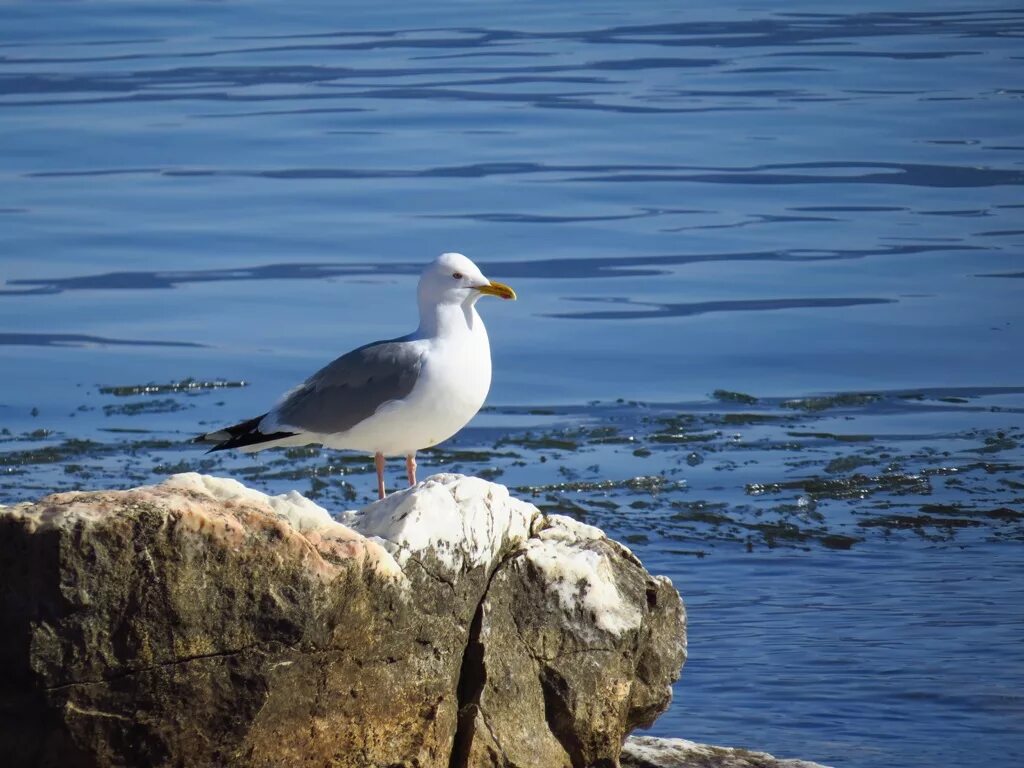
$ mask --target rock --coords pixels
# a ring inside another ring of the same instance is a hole
[[[681,599],[667,580],[651,577],[628,550],[592,528],[509,497],[506,488],[474,478],[442,474],[338,520],[296,493],[271,498],[231,481],[185,473],[156,486],[127,491],[66,493],[0,510],[0,736],[0,752],[11,766],[181,765],[186,766],[529,766],[533,768],[617,765],[624,737],[636,726],[648,724],[667,707],[685,655],[685,619]]]
[[[621,768],[827,768],[819,764],[795,759],[780,759],[766,753],[737,748],[729,748],[700,744],[682,739],[641,736],[631,736],[626,741],[621,754]]]
[[[521,551],[496,572],[483,602],[467,656],[475,686],[464,698],[475,721],[468,765],[477,766],[615,765],[624,735],[637,726],[649,725],[668,706],[664,681],[676,679],[685,653],[684,613],[678,595],[667,578],[652,579],[628,549],[606,538],[599,530],[556,515],[543,520]],[[635,652],[623,652],[625,644],[635,646]]]

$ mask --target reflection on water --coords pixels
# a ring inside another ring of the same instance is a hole
[[[923,766],[1023,758],[1020,548],[1024,513],[1020,261],[1024,239],[1018,70],[1024,14],[1017,9],[921,2],[833,4],[807,0],[774,11],[700,3],[673,10],[660,3],[395,4],[354,10],[318,0],[288,5],[251,0],[242,3],[28,4],[0,7],[0,213],[5,241],[0,255],[0,502],[67,488],[143,483],[177,470],[228,472],[268,491],[296,487],[334,508],[360,503],[371,491],[367,458],[301,449],[259,457],[206,457],[181,442],[206,426],[248,416],[334,356],[358,344],[411,330],[415,274],[436,252],[461,249],[521,294],[516,306],[483,305],[495,353],[492,404],[457,441],[424,455],[424,464],[494,477],[544,506],[603,525],[681,587],[691,611],[691,659],[659,733],[746,745],[852,766]]]

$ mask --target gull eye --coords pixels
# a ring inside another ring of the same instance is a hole
[[[457,280],[461,280],[463,278],[463,274],[459,272],[452,273],[452,277]]]

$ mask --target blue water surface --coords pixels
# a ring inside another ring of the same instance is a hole
[[[594,401],[694,404],[723,389],[780,399],[839,392],[928,393],[951,407],[853,410],[816,429],[863,431],[926,455],[946,450],[990,477],[984,511],[1024,512],[1019,432],[1024,426],[1024,126],[1022,78],[1024,11],[990,2],[611,3],[509,3],[34,2],[0,6],[0,423],[12,440],[111,439],[110,428],[152,431],[179,440],[210,425],[249,417],[335,355],[366,341],[406,333],[416,325],[413,289],[421,265],[442,251],[461,250],[520,293],[520,302],[482,305],[494,352],[493,409],[474,422],[480,436],[542,422],[603,424]],[[972,538],[870,535],[850,549],[699,544],[701,555],[681,553],[633,507],[598,521],[633,544],[651,571],[670,575],[688,602],[691,652],[672,707],[652,731],[857,767],[1009,764],[1024,759],[1024,562],[1019,538],[983,531]],[[750,502],[750,483],[790,477],[796,465],[764,444],[754,466],[679,453],[654,455],[698,492],[739,509]],[[97,387],[186,378],[244,380],[249,385],[190,400],[183,410],[125,415]],[[509,470],[503,481],[547,484],[588,471],[588,454]],[[0,502],[40,495],[58,476],[35,466],[11,468]],[[643,456],[604,454],[594,477],[641,474]],[[85,487],[123,484],[124,474],[97,471]],[[200,469],[195,450],[173,448],[173,460]],[[764,438],[789,451],[786,434],[766,428]],[[350,480],[364,497],[373,483],[364,471]],[[916,494],[960,493],[936,481]]]

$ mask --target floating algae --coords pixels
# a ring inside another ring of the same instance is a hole
[[[834,395],[800,398],[783,401],[782,406],[786,408],[808,411],[820,411],[834,408],[857,407],[880,401],[883,396],[873,393],[846,393]]]
[[[521,486],[514,489],[522,493],[537,494],[555,491],[560,492],[591,492],[617,490],[625,489],[650,493],[655,493],[680,486],[678,482],[671,481],[662,476],[638,476],[623,480],[606,480],[565,482],[534,486]]]
[[[852,454],[848,456],[838,457],[830,461],[825,467],[825,471],[831,474],[847,472],[866,466],[874,466],[878,464],[880,460],[861,454]]]
[[[745,425],[777,423],[788,418],[785,416],[755,413],[726,413],[717,418],[717,423],[730,426]]]
[[[861,474],[855,474],[846,478],[831,478],[811,477],[771,483],[751,483],[746,485],[745,490],[751,496],[775,494],[788,490],[801,490],[815,499],[864,499],[879,492],[886,492],[892,494],[906,494],[911,493],[928,495],[931,491],[931,486],[927,476],[907,474],[894,473],[885,475],[870,476]]]
[[[604,403],[565,407],[493,407],[488,422],[516,424],[523,414],[541,410],[550,423],[540,427],[471,427],[443,445],[420,453],[422,478],[435,472],[456,471],[499,480],[546,511],[567,514],[654,546],[664,541],[664,552],[705,555],[717,548],[754,551],[767,547],[836,550],[902,537],[936,543],[1024,539],[1024,412],[1005,391],[998,392],[999,415],[982,395],[968,397],[969,404],[939,404],[948,393],[931,391],[917,400],[898,394],[855,394],[796,399],[760,398],[754,404],[727,394],[689,404]],[[81,412],[71,433],[54,432],[50,423],[20,434],[5,433],[0,454],[0,504],[54,491],[157,482],[171,472],[191,470],[243,478],[248,485],[276,494],[295,488],[329,509],[347,509],[376,497],[371,456],[310,446],[269,450],[253,456],[230,452],[208,454],[186,442],[205,419],[214,419],[211,402],[183,398],[242,382],[184,382],[104,389],[105,395],[132,399],[108,408]],[[111,428],[104,413],[132,414],[139,429]],[[404,487],[404,466],[389,461],[388,487]],[[169,420],[159,415],[187,407],[197,415]],[[956,428],[943,430],[945,414],[956,412]]]
[[[174,393],[181,393],[194,394],[219,389],[238,388],[248,386],[248,382],[242,381],[216,380],[198,380],[191,378],[187,378],[180,381],[163,384],[151,383],[135,385],[111,386],[102,386],[98,388],[100,393],[119,397]]]
[[[721,437],[721,432],[715,432],[707,433],[656,433],[651,435],[647,438],[650,442],[659,443],[680,443],[685,444],[697,442],[709,442]]]
[[[171,397],[154,400],[133,401],[128,403],[103,405],[103,411],[106,416],[121,415],[133,416],[142,414],[168,413],[185,410],[193,406],[183,404]]]
[[[66,461],[72,458],[91,455],[103,448],[102,444],[93,441],[72,438],[55,445],[30,449],[0,453],[0,465],[4,467],[43,464],[52,464]]]
[[[575,439],[558,434],[535,435],[530,432],[520,437],[507,437],[499,440],[496,446],[513,445],[526,449],[541,450],[545,449],[567,451],[573,451],[580,447],[579,442]]]
[[[758,403],[758,398],[748,394],[720,389],[715,389],[712,394],[713,398],[721,402],[734,402],[748,405],[752,405]]]

